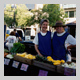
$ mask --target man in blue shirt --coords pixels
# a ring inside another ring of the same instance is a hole
[[[35,48],[38,54],[38,55],[46,57],[49,56],[51,56],[52,52],[51,47],[51,32],[47,30],[49,23],[50,22],[46,19],[42,19],[40,23],[41,31],[38,33],[36,35],[33,41],[34,45],[35,43]]]
[[[22,40],[19,34],[18,34],[16,29],[14,29],[15,34],[16,38],[18,38],[21,42]]]
[[[71,35],[64,30],[65,25],[64,26],[62,21],[58,21],[56,23],[55,26],[53,26],[55,28],[56,31],[54,32],[54,34],[53,34],[53,38],[52,37],[53,55],[52,55],[53,59],[55,59],[55,60],[61,60],[62,59],[66,61],[71,61],[71,57],[70,60],[67,60],[70,57],[70,54],[67,54],[67,56],[66,56],[66,51],[68,51],[68,53],[69,53],[71,48],[76,47],[76,39]],[[69,57],[68,57],[69,56]],[[67,57],[67,58],[66,58]]]

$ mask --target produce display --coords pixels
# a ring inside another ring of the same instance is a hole
[[[10,34],[6,34],[6,39],[9,35]]]
[[[59,65],[63,63],[65,63],[65,61],[63,60],[54,60],[50,55],[49,57],[48,55],[47,60],[53,62],[53,65]]]
[[[53,63],[53,65],[61,65],[62,67],[66,67],[76,69],[76,63],[72,62],[66,62],[63,60],[54,60],[50,57],[52,56],[49,56],[47,57],[48,61],[52,61]]]
[[[18,53],[15,55],[22,57],[29,59],[36,59],[36,56],[30,55],[32,54],[28,54],[25,52],[21,54],[19,53]]]
[[[55,60],[50,56],[44,57],[37,55],[35,56],[31,54],[29,54],[26,52],[22,53],[16,53],[16,55],[27,59],[35,59],[37,61],[50,64],[53,65],[59,65],[63,67],[66,67],[76,69],[76,63],[72,62],[66,62],[63,60]],[[4,56],[11,59],[13,58],[13,55],[12,55],[8,53],[9,51],[5,49],[4,50]]]
[[[20,56],[20,57],[26,58],[26,59],[32,59],[43,63],[47,63],[52,65],[59,65],[63,67],[73,68],[73,69],[76,69],[76,63],[73,62],[65,62],[64,60],[54,60],[51,56],[47,56],[47,57],[42,57],[43,56],[35,55],[35,56],[31,54],[28,54],[27,52],[23,52],[23,50],[22,49],[24,49],[25,48],[24,45],[20,43],[15,43],[13,48],[11,49],[11,52],[20,52],[20,53],[16,53],[16,56]],[[12,59],[14,57],[14,55],[10,54],[10,52],[7,49],[4,49],[4,57],[6,57]],[[23,53],[20,52],[21,50]],[[18,48],[19,50],[17,50]],[[20,47],[21,46],[21,48]],[[23,47],[23,48],[22,47]],[[21,48],[22,48],[22,49]]]
[[[76,71],[76,63],[72,62],[66,62],[63,60],[55,60],[50,56],[44,57],[37,55],[28,54],[27,52],[22,52],[24,53],[16,53],[15,55],[9,54],[6,55],[7,58],[17,60],[15,61],[19,61],[27,64],[30,65],[36,66],[50,71],[56,71],[58,73],[65,74],[63,73],[67,70],[65,69],[69,69],[69,71],[66,71],[70,74],[71,73],[72,76],[73,73],[76,74],[76,72],[73,72]],[[8,52],[8,50],[5,50],[5,52]],[[73,71],[72,74],[71,71]],[[70,70],[70,68],[71,68],[71,69]]]
[[[44,57],[37,55],[35,56],[31,54],[29,54],[25,52],[23,53],[16,53],[16,56],[18,56],[29,59],[35,59],[37,61],[50,64],[53,65],[60,65],[65,63],[65,61],[63,60],[55,60],[50,56]]]
[[[76,63],[72,62],[68,63],[65,63],[60,66],[65,67],[76,69]]]
[[[4,52],[4,56],[5,58],[8,54],[9,53]]]
[[[43,56],[36,55],[36,59],[34,60],[46,63],[53,64],[50,60],[49,62],[46,57],[41,57]]]
[[[63,60],[55,60],[50,56],[44,57],[37,55],[36,58],[36,60],[41,62],[48,63],[54,65],[59,65],[63,63],[65,63],[65,61]]]
[[[4,57],[6,57],[9,53],[10,52],[6,49],[4,49]]]
[[[13,55],[11,54],[6,55],[7,58],[13,59]]]
[[[25,45],[20,43],[19,41],[18,43],[14,43],[13,46],[10,51],[12,53],[23,53],[25,49]]]

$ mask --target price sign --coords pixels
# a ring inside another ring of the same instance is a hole
[[[27,65],[22,63],[20,70],[27,71],[29,65]]]
[[[5,59],[4,57],[4,63],[5,65],[9,65],[10,59]]]
[[[49,71],[39,70],[39,75],[37,76],[47,76],[48,72]]]
[[[15,61],[13,61],[12,67],[18,68],[19,64],[19,62]]]
[[[69,76],[75,76],[76,72],[76,70],[74,69],[65,67],[64,70],[64,75]]]

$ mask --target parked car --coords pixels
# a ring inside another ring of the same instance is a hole
[[[24,31],[21,29],[16,29],[18,34],[19,34],[22,39],[25,40]],[[6,32],[6,34],[11,34],[9,33],[15,29],[11,29],[7,27]]]

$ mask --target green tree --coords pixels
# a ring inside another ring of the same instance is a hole
[[[42,10],[44,12],[42,13],[47,12],[49,15],[50,16],[46,19],[48,19],[50,24],[49,25],[51,26],[55,25],[56,21],[61,20],[65,23],[64,18],[68,16],[65,14],[63,9],[60,9],[60,5],[58,4],[45,4]]]
[[[55,25],[56,21],[59,20],[63,20],[61,21],[65,22],[64,19],[64,18],[68,16],[65,14],[63,9],[60,9],[60,5],[58,4],[44,4],[43,8],[38,10],[32,10],[33,14],[34,14],[29,23],[30,23],[30,25],[37,23],[40,23],[41,19],[48,19],[49,21],[49,26],[53,27],[51,26]]]
[[[4,21],[8,26],[12,26],[13,20],[13,13],[11,9],[11,5],[10,4],[6,5],[6,8],[4,10]]]
[[[31,16],[32,16],[31,13],[26,6],[27,5],[22,4],[18,4],[20,5],[17,5],[17,14],[16,18],[17,24],[18,26],[22,26],[23,27],[27,25],[29,20],[30,20]]]
[[[35,23],[39,24],[41,20],[41,19],[48,18],[48,14],[45,12],[43,13],[42,9],[38,9],[38,10],[35,9],[30,11],[34,14],[33,15],[30,20],[28,24],[30,26],[35,24]]]
[[[4,21],[8,26],[12,26],[12,25],[15,21],[16,26],[18,27],[19,26],[23,27],[27,25],[29,20],[30,20],[31,16],[31,13],[28,9],[25,4],[21,4],[17,5],[16,3],[16,8],[11,8],[11,4],[7,4],[6,7],[6,9],[4,9]],[[14,16],[14,14],[15,14],[15,15]]]

